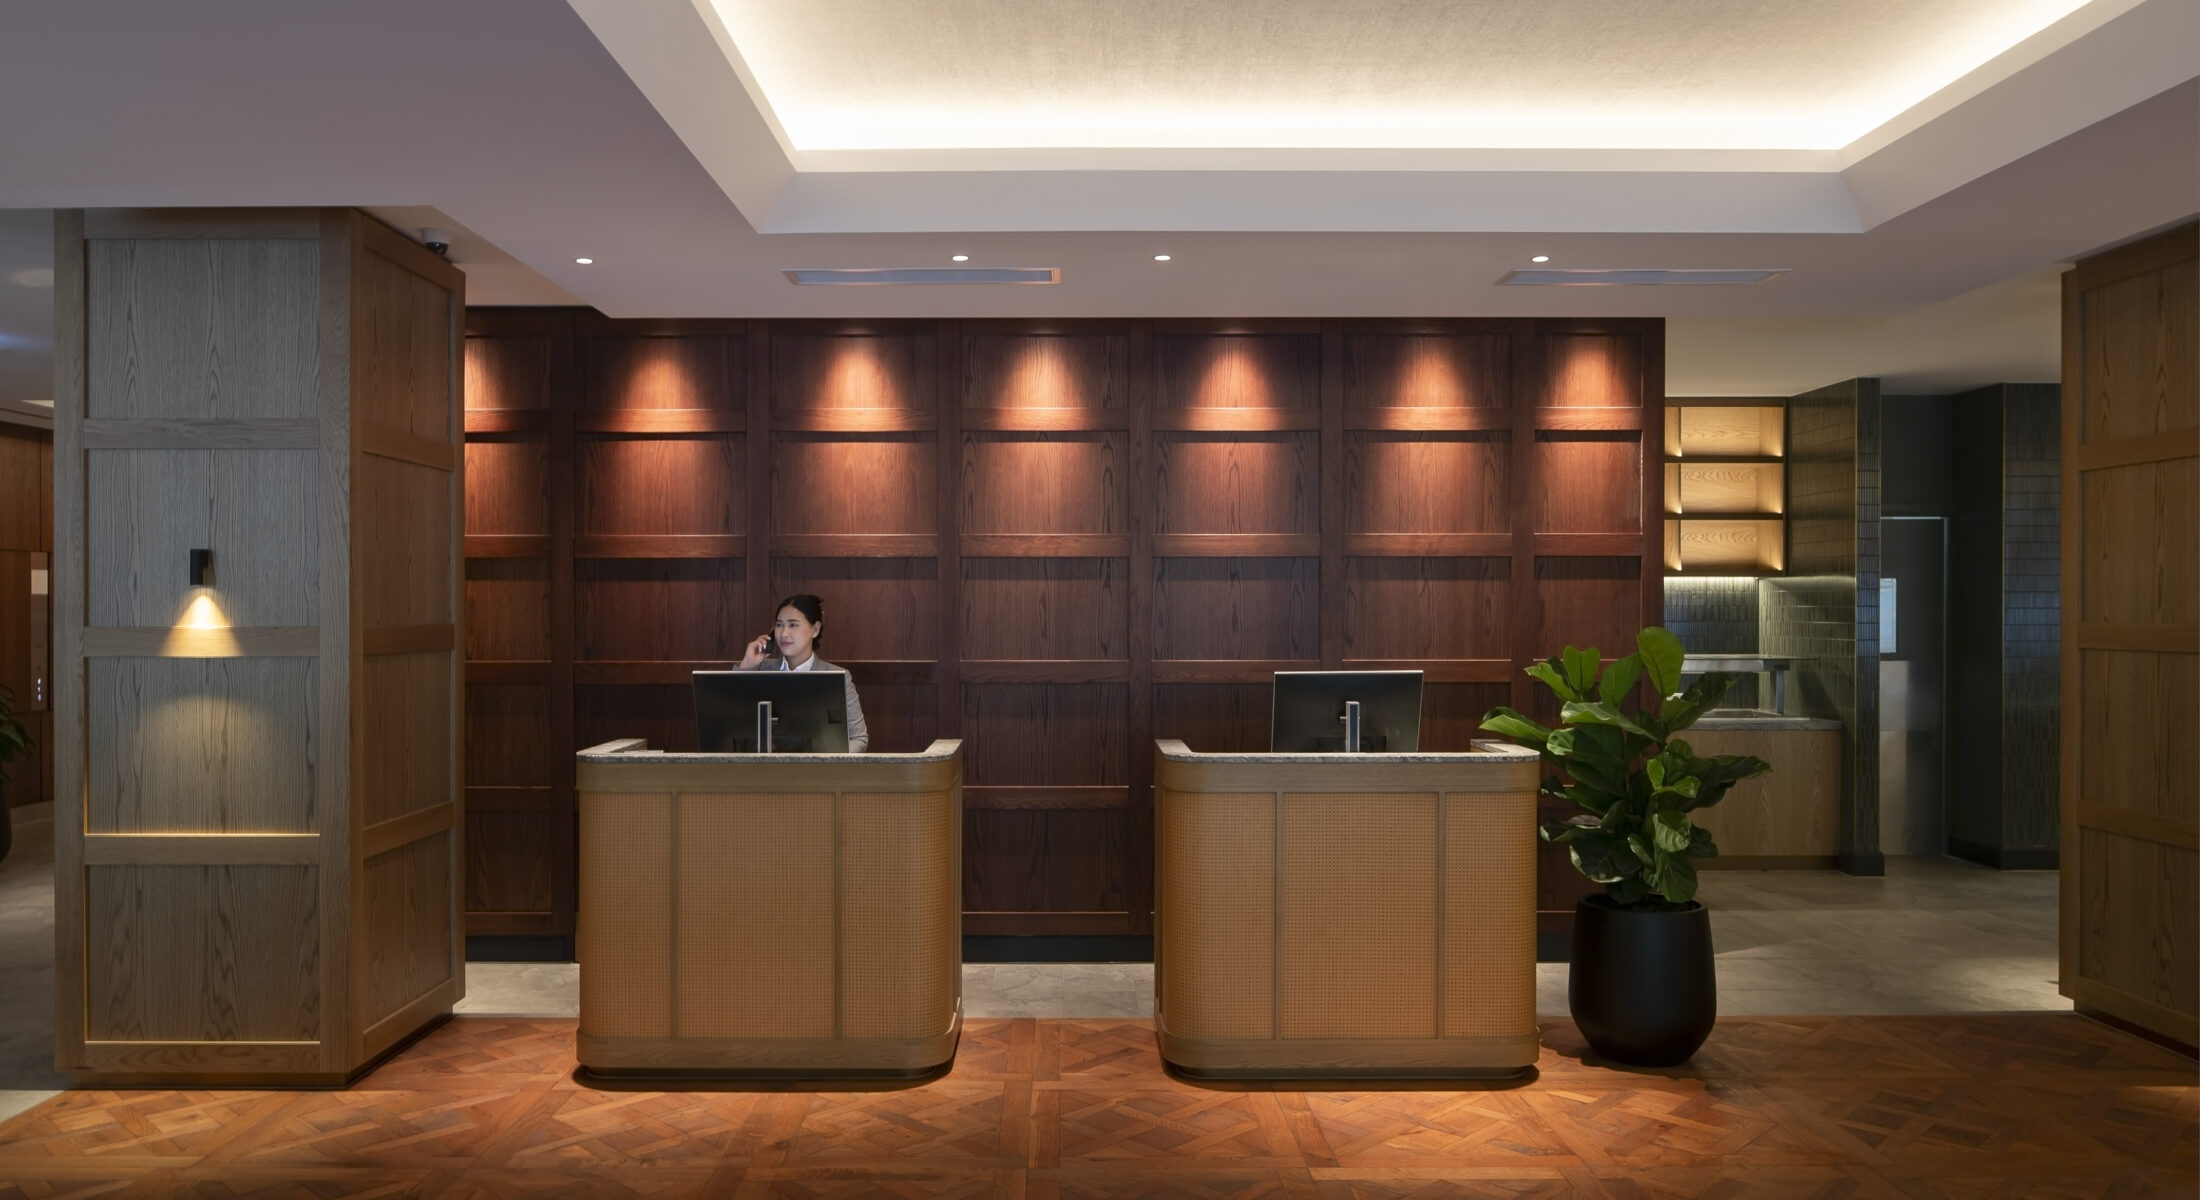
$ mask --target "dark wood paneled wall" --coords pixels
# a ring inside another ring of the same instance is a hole
[[[1178,735],[1202,750],[1266,747],[1269,673],[1278,668],[1419,666],[1429,672],[1424,746],[1463,750],[1489,705],[1542,706],[1518,668],[1569,641],[1619,650],[1660,613],[1657,475],[1646,466],[1661,445],[1663,346],[1661,321],[618,322],[577,310],[475,310],[469,326],[467,500],[469,932],[569,935],[575,908],[572,749],[618,735],[691,746],[687,672],[733,659],[782,594],[814,590],[827,600],[823,654],[855,673],[878,750],[916,750],[938,735],[966,740],[966,933],[1134,936],[1151,932],[1151,739]],[[1542,906],[1556,917],[1581,890],[1570,865],[1548,856]]]
[[[0,684],[13,690],[13,706],[33,743],[29,754],[8,766],[10,781],[0,802],[16,808],[53,799],[53,766],[50,710],[51,674],[48,599],[31,588],[33,570],[49,570],[53,543],[53,444],[50,430],[0,423]],[[45,680],[45,696],[40,695],[39,681]]]

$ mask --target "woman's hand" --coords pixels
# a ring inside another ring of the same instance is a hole
[[[744,670],[754,669],[761,663],[771,647],[772,641],[768,634],[756,638],[746,645],[740,668]]]

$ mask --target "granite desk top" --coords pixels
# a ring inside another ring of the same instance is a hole
[[[871,762],[909,763],[946,762],[958,754],[961,743],[959,739],[936,739],[926,751],[914,753],[818,753],[786,754],[671,752],[647,749],[647,739],[619,739],[578,751],[577,758],[581,763],[621,765],[637,763],[695,765],[788,764],[857,764]]]
[[[1400,753],[1284,752],[1203,753],[1192,751],[1181,739],[1157,739],[1154,745],[1165,760],[1174,762],[1329,765],[1446,764],[1507,764],[1539,761],[1540,756],[1536,751],[1500,741],[1477,739],[1472,752],[1408,752]]]

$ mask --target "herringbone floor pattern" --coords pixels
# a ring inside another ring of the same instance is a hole
[[[603,1092],[573,1081],[573,1021],[454,1019],[347,1092],[71,1091],[0,1127],[0,1198],[85,1196],[766,1197],[1670,1197],[2124,1198],[2194,1196],[2200,1149],[2200,1098],[2192,1062],[2071,1014],[1995,1016],[1727,1019],[1690,1067],[1646,1073],[1587,1063],[1570,1022],[1548,1022],[1538,1077],[1505,1087],[1193,1085],[1161,1070],[1148,1022],[1131,1020],[973,1020],[952,1073],[918,1087]]]

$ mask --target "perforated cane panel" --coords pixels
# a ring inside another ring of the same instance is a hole
[[[842,801],[842,874],[841,1012],[843,1037],[923,1037],[942,1033],[952,1022],[960,960],[956,920],[960,896],[955,851],[955,807],[952,793],[845,795]]]
[[[1274,1038],[1275,910],[1275,797],[1271,794],[1191,794],[1164,790],[1158,800],[1158,892],[1160,1008],[1172,1033],[1193,1038]]]
[[[1534,795],[1523,792],[1508,794],[1450,794],[1445,797],[1445,967],[1443,1035],[1447,1037],[1530,1036],[1536,1032],[1535,913],[1536,836]]]
[[[1287,1038],[1430,1037],[1436,1035],[1437,796],[1433,794],[1287,794],[1283,799],[1281,993],[1281,1036]]]
[[[681,795],[677,851],[678,956],[675,977],[676,1035],[690,1037],[826,1037],[834,1034],[834,810],[832,795],[688,794]]]
[[[670,796],[585,793],[580,796],[579,837],[587,852],[580,855],[579,889],[585,899],[578,911],[577,952],[580,963],[580,1032],[591,1036],[658,1037],[671,1035],[672,826]]]

